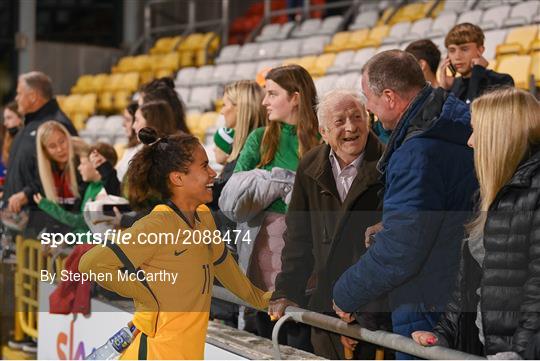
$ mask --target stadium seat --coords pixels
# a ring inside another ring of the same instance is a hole
[[[434,4],[430,1],[426,3],[420,2],[415,2],[402,6],[392,18],[390,19],[389,24],[393,25],[400,22],[406,22],[404,21],[412,22],[416,21],[425,17],[429,8]]]
[[[458,14],[459,13],[470,10],[473,5],[475,4],[476,0],[452,0],[450,1],[445,1],[444,6],[442,13],[454,13]]]
[[[323,54],[316,57],[316,60],[314,65],[311,71],[312,76],[316,77],[325,75],[327,71],[327,69],[331,67],[333,64],[335,60],[336,56],[336,54],[330,53],[326,53],[328,54]]]
[[[281,42],[279,41],[271,41],[267,42],[261,43],[258,49],[253,58],[255,60],[261,60],[275,57],[278,51],[281,44]]]
[[[92,90],[93,75],[81,75],[77,80],[76,84],[71,89],[71,93],[74,94],[82,94],[93,91]]]
[[[325,45],[329,43],[330,39],[329,36],[313,36],[315,37],[310,37],[303,40],[301,44],[300,55],[305,56],[303,55],[320,54],[323,52]]]
[[[527,1],[520,3],[516,4],[512,9],[510,13],[509,17],[504,19],[503,24],[506,27],[510,27],[522,25],[526,25],[531,23],[535,15],[539,12],[540,8],[540,0],[533,0],[531,1]]]
[[[296,57],[292,58],[287,58],[282,60],[281,65],[281,66],[294,65],[298,64],[300,60],[300,58]]]
[[[258,42],[262,42],[271,40],[275,39],[275,38],[280,31],[282,25],[280,24],[266,24],[261,31],[261,33],[256,37],[256,41]]]
[[[401,42],[404,37],[409,31],[411,27],[411,23],[409,22],[401,22],[392,26],[392,27],[388,35],[388,36],[383,39],[382,44],[395,44]]]
[[[415,21],[417,22],[413,23],[408,33],[404,36],[403,41],[414,41],[425,37],[432,25],[433,19],[429,18],[426,18]]]
[[[189,99],[186,103],[187,109],[195,109],[201,111],[212,109],[214,100],[217,99],[218,86],[201,86],[192,88]]]
[[[345,45],[344,50],[356,50],[361,48],[368,37],[369,35],[370,29],[357,29],[359,30],[352,31],[349,38],[348,43]]]
[[[135,66],[135,57],[131,56],[127,56],[119,59],[118,63],[114,66],[112,68],[112,73],[128,72],[135,71],[137,70]]]
[[[315,64],[317,60],[317,56],[313,55],[309,55],[301,58],[295,63],[299,65],[308,71],[312,77],[314,76],[313,71],[314,67],[315,69]]]
[[[497,56],[512,54],[524,54],[528,53],[531,49],[532,44],[537,36],[539,30],[539,26],[535,25],[520,27],[511,29],[508,34],[504,43],[500,44],[496,47],[496,52]]]
[[[132,92],[124,90],[121,90],[114,92],[113,99],[113,109],[117,112],[122,112],[128,105],[131,99]]]
[[[189,67],[185,68],[182,68],[177,74],[175,81],[176,86],[188,87],[192,84],[197,72],[197,68],[193,67]]]
[[[257,64],[259,63],[253,62],[247,62],[243,63],[238,63],[231,78],[232,81],[243,80],[247,80],[254,79],[256,75],[257,71]]]
[[[130,71],[136,71],[140,73],[150,71],[152,70],[153,57],[146,54],[142,54],[144,55],[140,55],[133,58],[133,67]]]
[[[101,111],[105,112],[109,112],[113,110],[113,93],[109,91],[105,91],[98,94],[98,109]]]
[[[187,87],[176,87],[175,89],[180,98],[184,104],[185,104],[188,99],[189,101],[190,91],[191,89]]]
[[[159,75],[158,72],[162,71],[162,74],[167,74],[167,75],[171,74],[179,69],[180,65],[180,55],[176,52],[166,54],[162,55],[154,55],[152,63],[152,69],[156,75],[156,79],[165,76],[163,75]]]
[[[487,60],[495,58],[495,54],[497,45],[503,43],[507,35],[508,31],[504,29],[499,30],[494,30],[485,32],[485,39],[484,44],[485,50],[483,55]]]
[[[337,73],[345,71],[350,63],[351,63],[354,57],[355,53],[355,51],[349,50],[348,51],[344,51],[337,53],[336,57],[333,64],[330,68],[327,69],[327,74],[330,73]]]
[[[368,38],[362,43],[362,47],[376,47],[380,45],[383,39],[383,38],[387,36],[389,31],[389,26],[387,25],[380,25],[371,29],[369,33]]]
[[[98,93],[104,90],[105,84],[107,83],[109,76],[108,74],[105,74],[101,73],[103,74],[98,74],[93,77],[92,82],[92,91]]]
[[[337,32],[339,28],[343,21],[343,16],[330,16],[326,18],[322,22],[321,26],[316,32],[317,35],[332,35]]]
[[[153,55],[156,54],[166,54],[175,51],[176,46],[181,42],[182,38],[181,36],[175,36],[173,37],[166,37],[160,38],[155,42],[154,46],[150,49],[149,53]]]
[[[530,74],[531,64],[531,56],[527,55],[519,55],[515,56],[511,56],[502,58],[498,63],[497,68],[497,72],[502,73],[508,73],[513,77],[516,87],[523,89],[529,89]]]
[[[474,9],[476,10],[470,10],[465,12],[460,15],[456,23],[456,24],[467,23],[478,24],[480,21],[482,17],[483,11],[479,9]]]
[[[375,55],[375,48],[371,47],[370,48],[366,48],[358,50],[355,54],[354,58],[352,60],[349,64],[347,68],[348,71],[360,71],[365,63],[374,55]]]
[[[379,13],[378,10],[373,10],[371,11],[362,12],[358,14],[349,28],[350,30],[354,30],[370,28],[374,27],[379,17]]]
[[[503,5],[487,9],[484,13],[481,21],[479,25],[484,32],[489,30],[501,28],[503,23],[504,19],[508,18],[511,9],[510,5],[506,4],[507,5]]]
[[[198,43],[195,49],[195,65],[200,66],[205,65],[209,63],[209,59],[213,59],[218,50],[219,50],[220,38],[215,32],[209,32],[203,35],[201,43]]]
[[[316,34],[321,27],[322,23],[321,19],[320,19],[314,18],[316,19],[309,19],[305,20],[302,24],[294,29],[292,33],[292,37],[297,38],[311,36]]]
[[[337,75],[327,75],[329,76],[325,76],[315,79],[314,81],[318,96],[321,97],[329,91],[334,88],[336,83],[339,76]]]
[[[126,90],[129,91],[133,92],[137,90],[139,86],[140,78],[140,74],[136,72],[130,72],[132,73],[127,73],[123,75],[119,84],[118,85],[118,89]]]
[[[277,57],[280,58],[296,57],[300,55],[300,48],[302,41],[301,41],[297,39],[290,39],[284,41],[280,43],[280,45],[279,49],[277,53]]]
[[[336,88],[351,89],[359,91],[361,87],[361,76],[360,72],[349,72],[351,73],[346,73],[338,77],[336,81],[335,89]]]
[[[193,79],[191,84],[194,85],[203,85],[207,84],[211,81],[213,74],[214,70],[214,66],[212,65],[207,65],[199,68],[198,68],[196,73]]]
[[[237,56],[240,50],[240,45],[230,45],[223,47],[216,59],[215,58],[215,63],[218,64],[233,62],[237,60]]]
[[[78,104],[78,108],[77,110],[81,112],[86,114],[87,116],[95,113],[97,109],[97,95],[94,93],[89,93],[81,96],[80,100]]]
[[[487,1],[479,1],[477,7],[481,9],[488,9],[496,7],[504,4],[504,0],[491,0]]]
[[[424,35],[428,35],[431,38],[445,36],[449,31],[456,23],[457,19],[457,14],[453,12],[447,12],[442,14],[434,20],[430,30]]]
[[[238,54],[238,59],[242,59],[244,61],[249,61],[254,60],[255,54],[256,54],[258,50],[260,45],[255,43],[245,43],[241,48]]]
[[[121,89],[121,85],[123,80],[123,74],[121,73],[117,73],[115,74],[111,74],[104,85],[104,90],[109,91],[115,91],[119,89]]]
[[[333,35],[331,42],[327,45],[325,46],[324,51],[325,52],[338,52],[344,50],[348,42],[352,32],[344,31],[343,32],[339,32]]]
[[[232,80],[232,76],[234,73],[236,68],[236,64],[221,64],[215,66],[210,82],[212,84],[224,84],[228,83]]]

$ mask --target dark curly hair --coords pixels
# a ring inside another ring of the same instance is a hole
[[[151,195],[157,196],[163,200],[170,198],[172,194],[169,187],[168,176],[173,171],[187,172],[188,167],[193,161],[193,152],[200,144],[197,138],[189,134],[181,133],[162,137],[158,137],[158,133],[153,128],[145,127],[139,131],[139,138],[145,146],[132,158],[127,173],[128,185],[128,198],[133,209],[144,208]]]

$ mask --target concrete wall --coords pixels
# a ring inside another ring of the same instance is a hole
[[[76,82],[79,76],[85,74],[94,74],[103,72],[110,73],[111,67],[122,55],[122,51],[118,49],[93,46],[50,42],[36,42],[35,53],[35,70],[43,71],[51,77],[53,81],[53,85],[55,94],[68,94],[71,88]]]

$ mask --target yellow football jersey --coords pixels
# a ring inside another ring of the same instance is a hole
[[[220,238],[216,236],[216,226],[210,211],[206,206],[198,207],[195,225],[192,229],[180,211],[171,203],[167,205],[158,205],[150,213],[124,232],[123,243],[110,245],[106,247],[96,246],[82,257],[79,266],[80,272],[109,274],[108,279],[99,283],[103,287],[134,300],[136,310],[133,320],[134,325],[141,331],[123,354],[121,359],[203,359],[204,347],[209,316],[213,282],[215,277],[234,294],[257,308],[266,308],[271,294],[254,287],[240,269]],[[126,271],[126,263],[131,263]]]

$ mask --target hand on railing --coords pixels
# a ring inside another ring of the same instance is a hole
[[[416,331],[411,334],[414,341],[423,346],[432,346],[436,345],[438,340],[435,334],[425,331]]]
[[[344,322],[349,323],[353,322],[355,319],[354,314],[345,312],[342,310],[333,302],[333,308],[336,313]]]
[[[271,321],[275,321],[282,317],[284,315],[285,309],[289,306],[300,307],[295,303],[285,298],[278,298],[280,299],[273,300],[269,302],[268,310],[268,314],[270,317]]]

